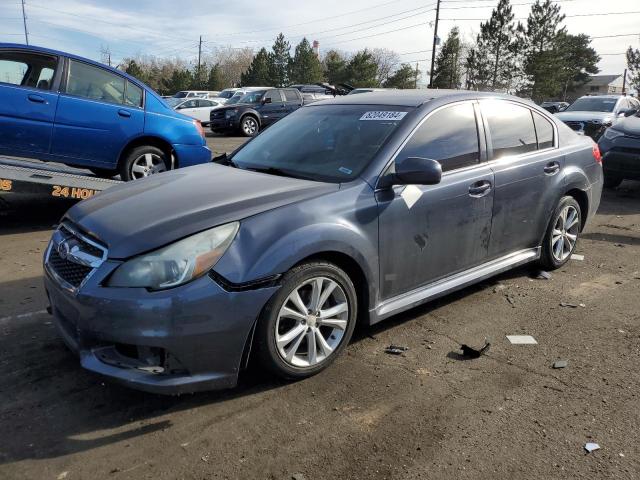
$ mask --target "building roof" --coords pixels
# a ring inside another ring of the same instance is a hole
[[[594,75],[589,78],[588,85],[593,86],[603,86],[608,85],[619,79],[623,75],[618,74],[616,75]]]

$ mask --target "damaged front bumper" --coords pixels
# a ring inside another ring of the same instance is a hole
[[[205,276],[187,284],[170,290],[152,292],[138,288],[114,288],[101,286],[102,282],[118,266],[117,262],[106,261],[76,292],[65,288],[45,267],[45,284],[56,326],[66,344],[80,356],[81,365],[86,369],[137,389],[155,393],[175,394],[232,387],[236,385],[245,350],[254,324],[265,304],[276,290],[276,286],[228,292],[210,276]]]

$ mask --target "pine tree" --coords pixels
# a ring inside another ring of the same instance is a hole
[[[209,71],[206,84],[207,86],[207,90],[214,91],[219,91],[225,88],[222,78],[220,65],[216,63],[211,68]]]
[[[630,45],[626,54],[627,61],[627,65],[629,73],[630,86],[631,86],[640,91],[640,49],[633,49]]]
[[[557,53],[559,59],[558,66],[559,89],[549,96],[549,98],[566,100],[567,92],[574,91],[589,80],[589,76],[599,72],[597,65],[600,59],[595,50],[590,46],[591,40],[589,36],[583,34],[573,35],[562,32],[556,37],[554,47]]]
[[[415,88],[417,82],[416,75],[416,70],[409,64],[405,63],[386,80],[383,85],[386,88],[408,89]]]
[[[509,0],[500,0],[497,6],[493,11],[490,20],[480,24],[480,33],[477,40],[477,49],[487,60],[489,64],[489,78],[479,78],[478,80],[481,88],[508,90],[512,87],[515,79],[516,63],[516,29],[513,22],[514,16]]]
[[[347,75],[346,75],[348,83],[355,87],[378,87],[377,76],[378,66],[372,54],[366,48],[364,50],[357,52],[350,60],[346,68]]]
[[[144,73],[143,71],[138,65],[135,60],[129,60],[127,64],[125,66],[124,71],[128,74],[144,82],[143,77]]]
[[[284,87],[290,84],[289,77],[289,70],[291,62],[290,45],[288,41],[286,41],[284,36],[281,32],[277,37],[272,48],[272,52],[270,56],[270,82],[268,82],[271,86],[280,87]]]
[[[327,82],[334,85],[340,83],[345,83],[347,80],[347,74],[346,69],[347,65],[347,61],[342,54],[335,50],[331,50],[326,53],[323,61],[325,72],[325,78]]]
[[[290,82],[300,84],[310,84],[320,82],[323,77],[322,66],[320,62],[307,39],[303,37],[303,40],[296,46],[294,56],[290,68]]]
[[[553,3],[549,0],[536,0],[528,17],[526,28],[520,24],[518,29],[522,36],[518,46],[523,56],[523,69],[530,85],[529,89],[531,97],[537,101],[541,101],[558,91],[562,88],[562,79],[560,73],[564,56],[557,41],[560,35],[566,35],[566,29],[560,26],[565,17],[560,11],[560,6]]]
[[[250,66],[241,76],[241,82],[242,86],[265,86],[272,82],[271,73],[271,69],[272,65],[271,60],[271,56],[264,47],[262,48],[254,57]]]
[[[489,84],[491,76],[491,72],[488,57],[485,51],[479,49],[477,45],[468,50],[465,60],[465,75],[466,79],[465,84],[465,88],[469,90],[485,90],[490,88]]]
[[[433,80],[433,88],[445,88],[458,89],[461,85],[462,70],[461,66],[462,58],[462,45],[459,34],[459,29],[455,27],[450,31],[448,36],[437,56],[434,69]]]

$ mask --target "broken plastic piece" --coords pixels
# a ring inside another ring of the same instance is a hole
[[[584,259],[584,255],[576,254],[572,254],[570,258],[573,260],[583,261]]]
[[[578,305],[570,303],[565,302],[561,302],[560,305],[561,307],[565,307],[576,308],[578,307]]]
[[[536,279],[542,279],[549,280],[553,277],[552,276],[549,272],[541,270],[537,272],[537,273],[535,276]]]
[[[584,447],[587,452],[590,453],[601,448],[600,447],[597,443],[586,443]]]
[[[401,355],[401,354],[409,349],[408,347],[404,346],[389,345],[389,346],[385,348],[385,353],[391,354],[394,355]]]
[[[568,361],[564,360],[559,360],[555,362],[554,362],[552,366],[555,369],[559,369],[567,367],[568,363]]]
[[[461,344],[461,348],[463,356],[470,358],[478,358],[489,350],[491,344],[485,338],[485,344],[479,349],[475,349],[465,344]]]
[[[507,335],[506,337],[512,345],[513,344],[536,344],[538,343],[533,336],[527,335]]]

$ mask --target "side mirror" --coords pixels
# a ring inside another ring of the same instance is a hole
[[[563,111],[567,109],[569,107],[566,105],[561,105],[560,107],[559,105],[558,111],[562,112]]]
[[[634,108],[626,108],[628,109],[624,109],[620,110],[619,115],[624,115],[624,117],[629,117],[637,114],[638,112],[638,110]]]
[[[441,165],[438,161],[431,159],[416,157],[409,157],[395,163],[395,173],[388,176],[388,180],[385,180],[385,186],[398,185],[432,185],[440,183],[442,175],[442,169]]]
[[[267,97],[262,99],[262,104],[268,104],[272,103],[272,99],[271,97]]]

